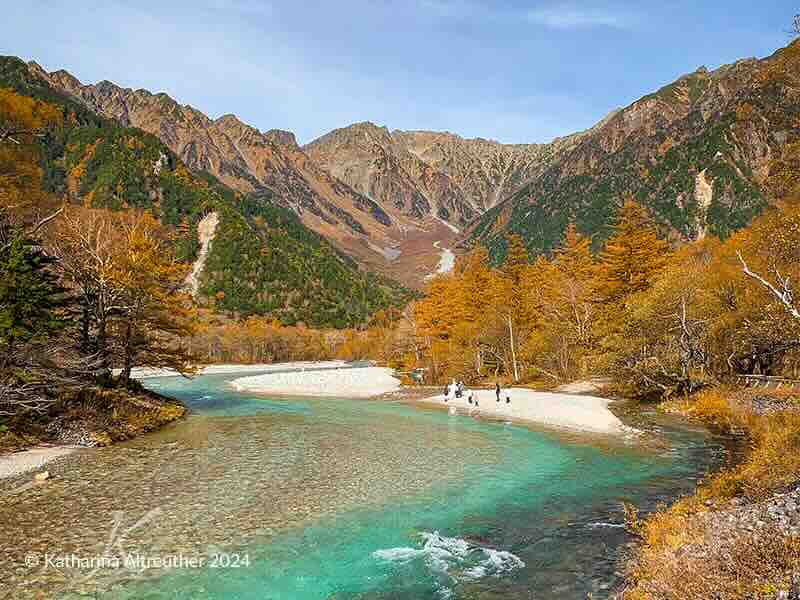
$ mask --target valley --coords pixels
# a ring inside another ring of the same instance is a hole
[[[520,7],[513,3],[454,2],[319,4],[236,2],[77,6],[53,1],[37,8],[64,21],[50,40],[31,25],[25,8],[13,13],[8,56],[0,56],[0,504],[0,598],[234,600],[468,600],[551,598],[555,600],[782,600],[800,590],[800,208],[800,15],[778,42],[743,5],[721,17],[700,3],[661,18],[661,7]]]
[[[766,165],[780,144],[781,133],[792,127],[788,103],[799,84],[794,75],[780,82],[779,88],[767,94],[756,91],[765,72],[785,59],[787,50],[781,50],[764,60],[748,59],[710,71],[702,68],[609,115],[588,130],[540,144],[504,144],[482,139],[465,139],[447,132],[393,130],[366,121],[338,129],[300,146],[291,132],[275,129],[260,131],[229,114],[213,120],[190,105],[181,105],[166,94],[120,87],[108,81],[85,85],[64,70],[48,73],[34,62],[28,65],[29,72],[98,114],[157,136],[190,168],[208,172],[238,192],[269,196],[272,201],[295,212],[303,223],[364,266],[418,289],[438,260],[428,241],[437,238],[465,249],[477,243],[487,245],[496,261],[503,256],[506,232],[520,233],[531,253],[548,253],[571,221],[582,232],[602,241],[621,196],[630,195],[653,210],[666,234],[685,240],[697,239],[707,231],[724,238],[770,204],[774,192]],[[454,234],[445,236],[437,221]],[[703,187],[693,181],[703,172]]]

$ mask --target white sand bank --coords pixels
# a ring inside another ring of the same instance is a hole
[[[260,372],[295,369],[320,369],[341,367],[346,365],[346,361],[335,360],[318,362],[308,361],[262,364],[229,364],[209,365],[201,368],[197,373],[206,375],[213,374]],[[177,372],[171,369],[155,368],[134,368],[131,375],[135,379],[142,379],[158,377],[179,376]],[[115,376],[120,371],[115,370]]]
[[[542,392],[521,388],[502,389],[501,402],[496,402],[495,390],[476,390],[478,405],[477,409],[468,403],[467,391],[462,398],[449,398],[446,404],[442,394],[422,399],[421,401],[444,406],[456,406],[460,413],[472,414],[493,418],[526,421],[559,428],[607,434],[631,433],[631,428],[627,427],[607,408],[609,400],[592,396]],[[511,404],[506,403],[506,396],[511,398]]]
[[[352,368],[314,371],[298,371],[266,374],[239,378],[230,383],[236,390],[290,396],[306,396],[356,398],[367,398],[400,389],[400,380],[392,376],[392,369],[375,367]],[[324,363],[315,363],[317,366]]]
[[[0,456],[0,479],[11,477],[26,472],[40,469],[49,462],[74,452],[77,448],[62,446],[42,446],[27,450],[6,455]]]

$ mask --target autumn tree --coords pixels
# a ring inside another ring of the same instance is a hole
[[[709,275],[716,265],[714,258],[714,240],[690,244],[680,249],[655,276],[650,286],[630,296],[625,306],[624,317],[605,341],[604,346],[607,351],[606,372],[614,378],[620,389],[633,396],[688,394],[715,380],[712,361],[714,327],[721,314],[717,292],[710,284]]]
[[[567,228],[562,244],[555,250],[552,262],[540,258],[534,263],[536,283],[528,296],[528,305],[536,305],[539,314],[538,323],[523,350],[523,356],[537,374],[542,374],[553,382],[563,382],[587,374],[590,353],[594,347],[593,324],[596,309],[593,302],[592,289],[592,279],[595,267],[589,240],[578,232],[573,224]]]
[[[574,224],[570,224],[566,230],[562,244],[556,249],[553,264],[557,273],[549,286],[550,296],[556,296],[556,315],[561,322],[568,323],[574,343],[587,349],[592,346],[592,324],[594,315],[592,282],[595,271],[595,260],[592,254],[590,240],[578,232]]]
[[[505,257],[500,269],[503,274],[511,280],[513,284],[518,285],[523,275],[525,268],[530,262],[530,258],[526,247],[521,237],[515,233],[510,233],[505,237],[506,247],[506,252]]]
[[[42,219],[44,205],[48,199],[41,189],[42,171],[40,164],[40,149],[37,140],[47,128],[58,126],[62,117],[56,107],[29,97],[22,96],[9,89],[0,88],[0,218],[17,226],[28,225],[27,237],[32,235],[33,222]]]
[[[656,225],[652,218],[644,208],[629,199],[625,201],[619,213],[611,235],[606,242],[600,255],[595,276],[595,293],[599,302],[607,306],[621,302],[628,296],[646,289],[665,262],[669,253],[669,245],[659,237]]]
[[[800,303],[795,296],[794,283],[800,279],[800,206],[792,205],[772,209],[757,219],[751,227],[736,234],[726,245],[728,266],[737,270],[741,280],[741,291],[737,298],[737,319],[730,324],[736,343],[731,352],[731,366],[741,372],[773,373],[780,368],[787,354],[800,348]]]
[[[112,349],[109,338],[112,319],[122,314],[125,307],[124,300],[125,290],[117,284],[117,251],[121,235],[113,214],[103,209],[90,209],[72,208],[65,212],[55,225],[50,238],[49,250],[58,260],[58,264],[64,284],[72,291],[80,308],[78,342],[78,350],[85,357],[87,373],[98,380],[108,380],[111,372]]]
[[[188,266],[175,260],[173,253],[166,243],[166,236],[157,220],[148,211],[121,218],[120,235],[113,253],[111,286],[118,291],[118,313],[114,314],[113,325],[122,368],[120,378],[125,384],[130,382],[132,367],[137,366],[166,367],[183,374],[194,372],[190,357],[180,344],[180,339],[191,335],[193,313],[190,296],[182,291],[188,270]]]
[[[416,303],[414,310],[414,328],[421,347],[425,348],[434,379],[448,377],[473,378],[481,373],[487,354],[493,352],[485,329],[494,314],[494,308],[498,294],[497,275],[489,266],[488,254],[484,248],[479,247],[458,259],[452,273],[441,275],[430,281],[425,298]]]
[[[49,250],[58,260],[58,266],[65,284],[73,292],[78,308],[77,349],[85,359],[87,373],[99,381],[108,382],[115,361],[122,365],[122,379],[128,382],[133,366],[171,367],[181,372],[189,370],[189,359],[175,340],[191,332],[190,321],[192,316],[189,299],[182,291],[187,268],[175,260],[159,223],[148,213],[114,213],[100,209],[70,208],[53,228]]]
[[[520,371],[517,354],[519,345],[524,342],[524,334],[523,325],[531,321],[529,306],[524,295],[522,282],[530,266],[528,252],[521,237],[516,234],[509,234],[506,238],[506,256],[500,270],[501,279],[497,281],[498,290],[496,297],[497,303],[495,309],[496,313],[500,316],[508,332],[508,347],[510,356],[511,372],[515,382],[520,380]]]

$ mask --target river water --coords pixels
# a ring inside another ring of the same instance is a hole
[[[44,485],[3,490],[0,520],[0,589],[10,597],[141,599],[375,600],[585,598],[588,592],[602,599],[618,581],[617,560],[629,537],[621,526],[623,500],[648,508],[693,489],[696,479],[723,459],[723,441],[704,431],[649,417],[635,425],[649,429],[645,436],[622,441],[535,430],[517,425],[481,421],[400,403],[372,401],[258,398],[234,391],[228,384],[235,374],[147,380],[147,386],[186,401],[192,415],[158,432],[116,446],[78,453],[52,469],[59,476]],[[120,557],[120,562],[88,562],[95,556]],[[55,563],[53,557],[73,557],[72,562]]]

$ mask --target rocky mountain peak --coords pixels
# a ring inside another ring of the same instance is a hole
[[[274,143],[282,146],[286,146],[298,149],[299,147],[294,133],[290,131],[278,129],[271,129],[263,133],[264,137]]]
[[[229,113],[221,116],[214,120],[214,124],[223,127],[239,127],[246,126],[238,118],[236,115]]]

